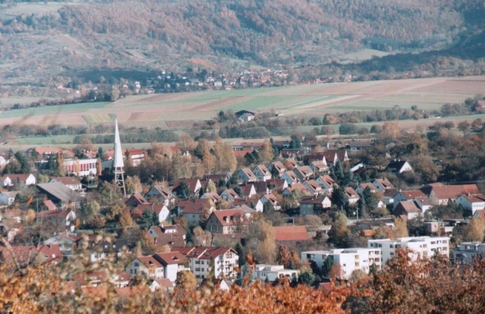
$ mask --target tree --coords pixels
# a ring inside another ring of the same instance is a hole
[[[365,272],[361,269],[355,269],[351,274],[349,279],[350,279],[351,282],[356,282],[364,280],[367,276]]]
[[[333,264],[333,259],[331,255],[330,255],[326,257],[322,265],[322,270],[321,272],[323,277],[329,277],[334,263]]]
[[[212,239],[212,235],[209,231],[205,231],[199,226],[197,226],[193,229],[192,234],[193,232],[192,241],[195,247],[196,246],[200,246],[207,247],[211,245]]]
[[[123,229],[126,229],[132,227],[134,224],[134,222],[131,216],[130,211],[128,208],[124,208],[120,216],[119,222]]]
[[[140,220],[140,225],[148,229],[153,226],[158,226],[159,224],[159,222],[158,215],[149,208],[146,208],[143,212],[142,216]]]
[[[344,123],[339,126],[339,134],[343,135],[350,134],[356,134],[357,132],[357,128],[355,124],[351,123]]]
[[[178,195],[181,199],[188,199],[189,197],[189,188],[186,182],[185,181],[181,181],[179,185],[176,189],[176,191]]]
[[[15,156],[15,159],[19,162],[20,166],[19,172],[22,173],[27,174],[25,173],[30,173],[31,167],[29,162],[27,158],[23,152],[17,151],[14,156]]]
[[[408,231],[407,226],[406,218],[398,217],[394,217],[394,222],[393,235],[395,239],[404,237],[408,237],[409,235]]]
[[[269,140],[267,139],[266,138],[262,146],[258,152],[259,156],[259,162],[265,164],[266,164],[270,163],[273,159],[274,157],[273,152],[273,148]]]
[[[304,270],[306,271],[301,272],[298,278],[298,282],[305,285],[310,286],[312,285],[315,279],[315,275],[309,270]]]
[[[87,201],[83,202],[81,202],[79,218],[83,220],[87,221],[94,217],[98,215],[100,211],[100,206],[98,202],[96,200],[92,199],[88,199]]]
[[[468,133],[470,129],[470,125],[467,121],[463,121],[458,124],[458,129],[463,132],[463,133],[465,137]]]
[[[331,202],[340,210],[342,210],[348,206],[348,198],[343,188],[339,186],[340,187],[334,188],[334,189],[331,196]]]
[[[345,215],[341,212],[336,212],[334,221],[328,234],[329,237],[328,242],[334,244],[335,247],[345,248],[350,246],[350,231],[347,226],[347,219]]]
[[[275,261],[277,264],[282,265],[286,268],[288,268],[291,262],[292,256],[292,255],[289,249],[284,245],[279,245],[278,248],[278,250]]]
[[[236,186],[235,188],[234,186],[234,192],[241,198],[243,198],[244,197],[242,188],[240,186]]]
[[[237,253],[239,257],[238,262],[238,264],[240,268],[246,265],[246,257],[244,253],[244,251],[239,241],[234,248]]]
[[[127,178],[126,177],[125,183],[126,191],[128,195],[135,193],[141,193],[143,188],[139,177],[137,176],[131,176]]]
[[[299,149],[301,146],[301,139],[299,135],[293,134],[291,137],[290,148],[295,149]]]
[[[182,270],[184,271],[179,271],[177,274],[177,279],[175,284],[180,285],[186,288],[191,289],[195,288],[197,285],[197,281],[194,274],[190,271],[188,271]]]
[[[481,218],[472,218],[469,223],[468,227],[468,231],[466,235],[466,240],[469,241],[483,241],[484,237],[485,227],[485,221]]]
[[[398,121],[385,121],[382,127],[382,130],[380,134],[384,139],[389,140],[396,139],[398,136],[400,132]]]

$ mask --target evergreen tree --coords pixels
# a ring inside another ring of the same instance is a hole
[[[235,170],[232,174],[228,183],[231,184],[237,184],[239,181],[240,180],[239,175],[239,171]]]
[[[343,210],[348,204],[348,198],[343,188],[339,186],[333,190],[331,197],[332,204],[333,204],[338,208],[336,209]]]
[[[305,285],[310,286],[312,285],[315,279],[315,275],[309,270],[304,270],[306,271],[301,272],[299,277],[298,278],[298,282]]]
[[[178,195],[181,199],[188,199],[189,197],[189,189],[187,183],[184,181],[182,181],[176,189],[176,191]]]
[[[243,198],[244,197],[242,189],[240,186],[236,186],[234,189],[234,193],[235,191],[237,195],[241,198]]]
[[[327,256],[327,257],[324,261],[322,265],[322,268],[321,273],[323,277],[328,277],[334,263],[333,264],[333,260],[332,256]]]
[[[235,247],[234,248],[237,253],[239,257],[238,262],[240,268],[244,266],[246,263],[246,256],[245,256],[243,248],[239,242],[235,245]]]

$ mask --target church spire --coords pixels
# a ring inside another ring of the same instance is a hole
[[[124,179],[124,164],[120,138],[118,126],[117,119],[115,119],[115,133],[114,154],[113,163],[114,175],[114,179],[116,184],[121,187],[124,196],[126,197],[126,191]]]

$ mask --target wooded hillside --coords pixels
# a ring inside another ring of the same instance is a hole
[[[265,0],[261,1],[247,0],[209,1],[161,0],[129,1],[68,5],[49,12],[12,15],[2,15],[0,22],[0,57],[9,70],[1,78],[19,81],[51,78],[67,69],[104,67],[137,70],[169,67],[182,69],[192,65],[204,66],[211,63],[207,59],[219,57],[248,60],[264,66],[309,64],[321,64],[339,60],[342,54],[367,47],[384,51],[395,51],[416,52],[425,49],[442,49],[451,47],[469,26],[479,23],[477,6],[483,6],[479,0],[430,0],[425,2],[417,0],[336,0]],[[219,60],[218,67],[236,67],[236,62]],[[20,8],[9,7],[10,12],[21,12]]]

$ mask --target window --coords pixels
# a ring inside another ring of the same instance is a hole
[[[346,267],[346,264],[343,264],[343,267]]]
[[[379,252],[381,251],[375,251],[375,254],[378,255],[379,255]]]
[[[359,265],[359,262],[356,262],[355,265],[355,267],[359,267],[360,263]]]
[[[200,271],[200,268],[195,268],[195,271]]]
[[[389,254],[392,256],[394,256],[394,253],[392,252]]]
[[[391,243],[390,248],[394,248],[394,244],[393,246]]]

